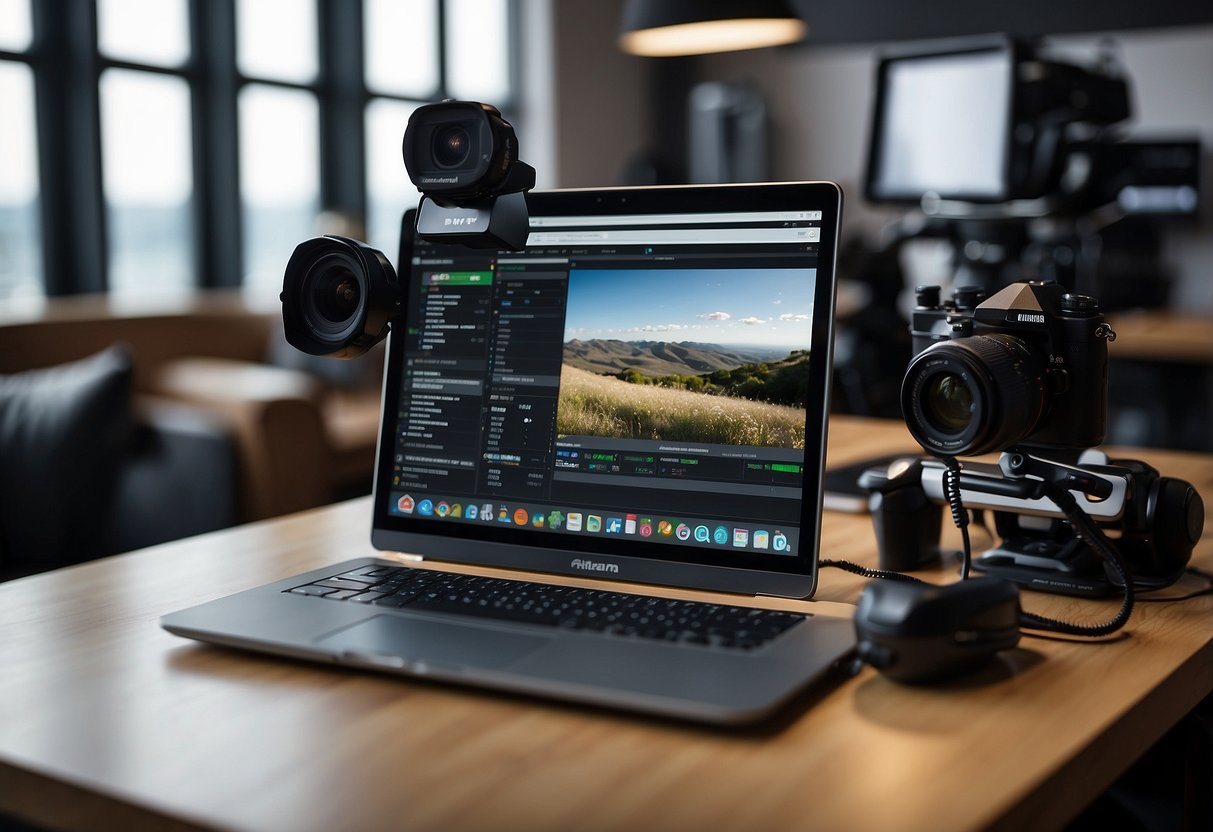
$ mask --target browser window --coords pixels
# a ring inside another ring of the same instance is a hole
[[[711,559],[714,553],[795,556],[798,550],[816,267],[822,219],[820,210],[737,213],[534,217],[527,247],[522,252],[486,252],[417,241],[413,247],[404,348],[405,377],[400,387],[390,497],[391,514],[439,523],[507,525],[551,534],[639,540],[670,547],[661,556]]]

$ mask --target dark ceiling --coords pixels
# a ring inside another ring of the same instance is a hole
[[[798,0],[790,0],[810,28],[805,45],[863,43],[962,36],[998,32],[1029,36],[1207,24],[1213,24],[1213,4],[1207,0],[1014,0],[1007,2],[984,0]]]

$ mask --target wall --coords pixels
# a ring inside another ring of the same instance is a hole
[[[615,44],[623,4],[621,0],[522,0],[522,54],[524,127],[518,131],[523,158],[537,167],[539,187],[589,187],[621,184],[621,176],[629,161],[645,151],[650,141],[650,103],[653,61],[624,54]]]
[[[773,179],[833,179],[841,182],[847,195],[845,233],[874,234],[893,214],[863,203],[861,194],[877,47],[873,45],[813,47],[809,46],[712,56],[700,60],[700,80],[750,80],[767,96],[773,124]],[[1213,25],[1140,31],[1111,34],[1120,45],[1123,61],[1134,88],[1136,115],[1131,128],[1139,135],[1180,130],[1198,133],[1203,144],[1201,218],[1198,226],[1168,231],[1166,258],[1178,278],[1172,301],[1178,307],[1213,311],[1213,95],[1208,88],[1213,75]],[[1060,49],[1079,55],[1093,51],[1102,36],[1061,36],[1050,41]]]

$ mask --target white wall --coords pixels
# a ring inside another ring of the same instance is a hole
[[[832,179],[841,182],[847,195],[845,233],[875,233],[893,214],[864,204],[861,193],[877,51],[876,46],[812,47],[745,52],[702,59],[701,80],[750,80],[767,96],[773,123],[773,177],[777,179]],[[1178,278],[1172,301],[1178,307],[1213,311],[1213,26],[1110,33],[1120,45],[1123,62],[1135,92],[1134,134],[1181,131],[1198,133],[1203,144],[1201,221],[1196,228],[1169,230],[1164,257]],[[1092,52],[1102,36],[1066,36],[1049,40],[1055,47],[1077,55]]]

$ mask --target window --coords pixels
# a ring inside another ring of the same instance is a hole
[[[32,40],[32,25],[30,13],[29,0],[0,0],[0,50],[16,52],[21,52],[28,49]]]
[[[101,173],[104,197],[108,261],[108,290],[116,295],[145,297],[194,284],[193,184],[190,86],[183,75],[153,70],[180,70],[190,58],[187,0],[97,0],[97,48],[104,61],[99,80],[101,143]]]
[[[314,234],[313,224],[320,210],[319,171],[318,109],[315,98],[307,92],[251,83],[241,91],[239,101],[241,198],[245,247],[245,274],[248,285],[274,291],[281,288],[283,269],[296,244]]]
[[[29,0],[0,0],[0,101],[4,102],[5,126],[0,131],[0,234],[0,303],[8,299],[41,294],[42,267],[39,246],[39,193],[37,144],[34,126],[35,118],[34,79],[29,65],[25,62],[33,37]]]
[[[438,5],[436,0],[367,0],[364,17],[365,70],[368,87],[372,92],[425,100],[434,95],[440,83],[438,57]]]
[[[0,302],[10,298],[41,294],[41,261],[39,247],[38,161],[34,125],[34,97],[32,73],[24,64],[0,60],[0,99],[12,120],[0,133],[0,182]],[[0,7],[0,14],[10,10]]]
[[[493,102],[506,99],[510,88],[508,52],[501,33],[508,31],[508,18],[505,0],[450,0],[447,5],[448,23],[444,34],[445,44],[447,88],[452,97]]]
[[[110,292],[122,295],[149,295],[169,289],[188,287],[193,281],[192,185],[189,89],[184,80],[173,76],[119,69],[107,69],[100,79],[102,130],[102,169],[107,211]]]
[[[111,58],[164,67],[180,67],[189,58],[189,33],[186,0],[97,0],[98,45],[101,53]]]
[[[395,258],[402,211],[419,200],[400,159],[400,143],[409,114],[422,103],[455,96],[485,99],[508,111],[511,103],[510,0],[205,0],[80,0],[66,16],[58,5],[0,0],[0,100],[5,101],[5,127],[0,136],[0,302],[21,295],[101,291],[142,296],[168,289],[246,285],[265,299],[277,298],[285,262],[299,240],[335,229],[324,217],[342,218],[341,233],[358,233]],[[459,25],[458,40],[445,33]]]
[[[316,4],[313,0],[237,0],[237,65],[241,74],[248,77],[306,84],[316,79],[318,67]]]

